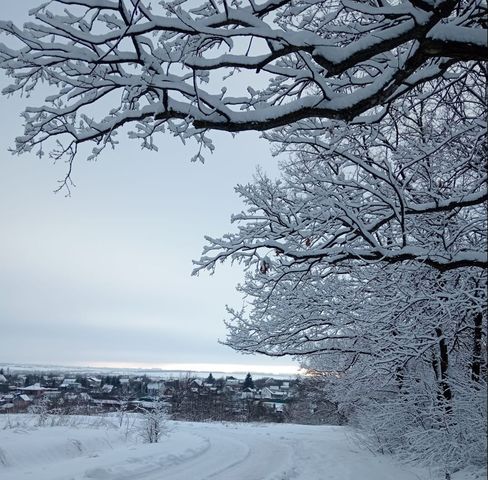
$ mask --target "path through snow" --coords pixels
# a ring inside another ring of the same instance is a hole
[[[144,444],[125,439],[118,430],[82,426],[74,427],[47,427],[31,429],[0,429],[0,480],[245,480],[426,480],[429,476],[423,471],[404,468],[388,457],[376,456],[360,447],[353,441],[347,428],[341,427],[264,424],[234,424],[170,422],[170,432],[157,444]]]

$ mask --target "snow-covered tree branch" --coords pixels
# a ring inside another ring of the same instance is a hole
[[[315,119],[299,122],[266,135],[277,144],[277,151],[292,153],[292,160],[283,163],[283,176],[277,182],[260,175],[254,184],[238,187],[237,191],[248,209],[232,218],[239,226],[237,232],[218,239],[211,238],[196,269],[213,269],[216,263],[227,258],[257,264],[266,271],[294,270],[305,271],[319,264],[345,266],[378,263],[392,264],[413,261],[444,271],[466,267],[485,267],[487,263],[486,236],[486,158],[485,125],[486,107],[483,100],[483,72],[475,69],[459,69],[457,80],[445,85],[440,94],[435,92],[438,84],[420,87],[392,105],[389,112],[378,125],[350,125],[337,122],[332,126]]]
[[[55,159],[66,156],[71,163],[81,143],[94,142],[93,156],[97,156],[106,145],[116,145],[115,133],[124,125],[133,125],[131,136],[142,140],[143,148],[156,148],[152,137],[167,128],[177,135],[196,138],[205,146],[212,148],[204,133],[210,128],[234,132],[245,130],[268,130],[307,118],[370,121],[377,119],[395,99],[426,83],[450,78],[453,68],[460,62],[483,60],[487,55],[485,14],[487,5],[481,0],[423,0],[394,2],[371,0],[365,2],[329,0],[303,1],[269,0],[259,4],[253,1],[163,2],[156,3],[145,0],[51,0],[30,11],[34,19],[21,28],[8,21],[0,21],[0,32],[6,34],[8,42],[0,45],[0,66],[14,81],[3,93],[31,93],[42,81],[50,84],[54,91],[41,106],[27,108],[25,112],[25,134],[17,139],[15,151],[19,153],[36,149],[42,155],[44,144],[53,139],[59,142],[51,153]]]

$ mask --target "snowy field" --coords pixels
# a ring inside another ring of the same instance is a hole
[[[10,417],[10,425],[6,428],[7,417],[0,417],[0,480],[87,480],[344,480],[426,480],[432,478],[427,470],[402,466],[387,456],[377,456],[357,444],[351,431],[345,427],[311,426],[272,424],[236,424],[168,422],[166,433],[158,444],[143,443],[133,428],[131,433],[115,426],[116,418],[109,422],[92,417],[80,417],[68,425],[35,427],[35,420],[21,415]],[[460,480],[469,477],[461,475],[453,478]]]

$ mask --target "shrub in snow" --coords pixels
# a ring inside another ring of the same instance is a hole
[[[40,397],[33,405],[31,405],[29,409],[30,413],[34,414],[37,420],[37,426],[45,426],[49,418],[50,414],[53,414],[50,410],[50,400],[45,396]]]
[[[140,428],[140,434],[143,440],[148,443],[157,443],[163,434],[164,434],[167,420],[167,414],[165,405],[159,401],[154,401],[153,405],[144,407],[140,409],[142,414],[142,420]]]

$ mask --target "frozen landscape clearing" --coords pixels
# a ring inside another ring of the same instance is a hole
[[[127,436],[118,428],[108,426],[89,416],[70,426],[31,427],[23,421],[13,428],[3,428],[7,419],[2,417],[0,435],[0,480],[84,480],[88,479],[105,480],[295,480],[425,480],[432,478],[427,470],[403,466],[386,456],[377,456],[358,445],[351,430],[347,427],[291,425],[287,424],[239,424],[168,422],[168,431],[158,444],[144,444],[134,434]],[[458,475],[455,480],[469,478]]]

